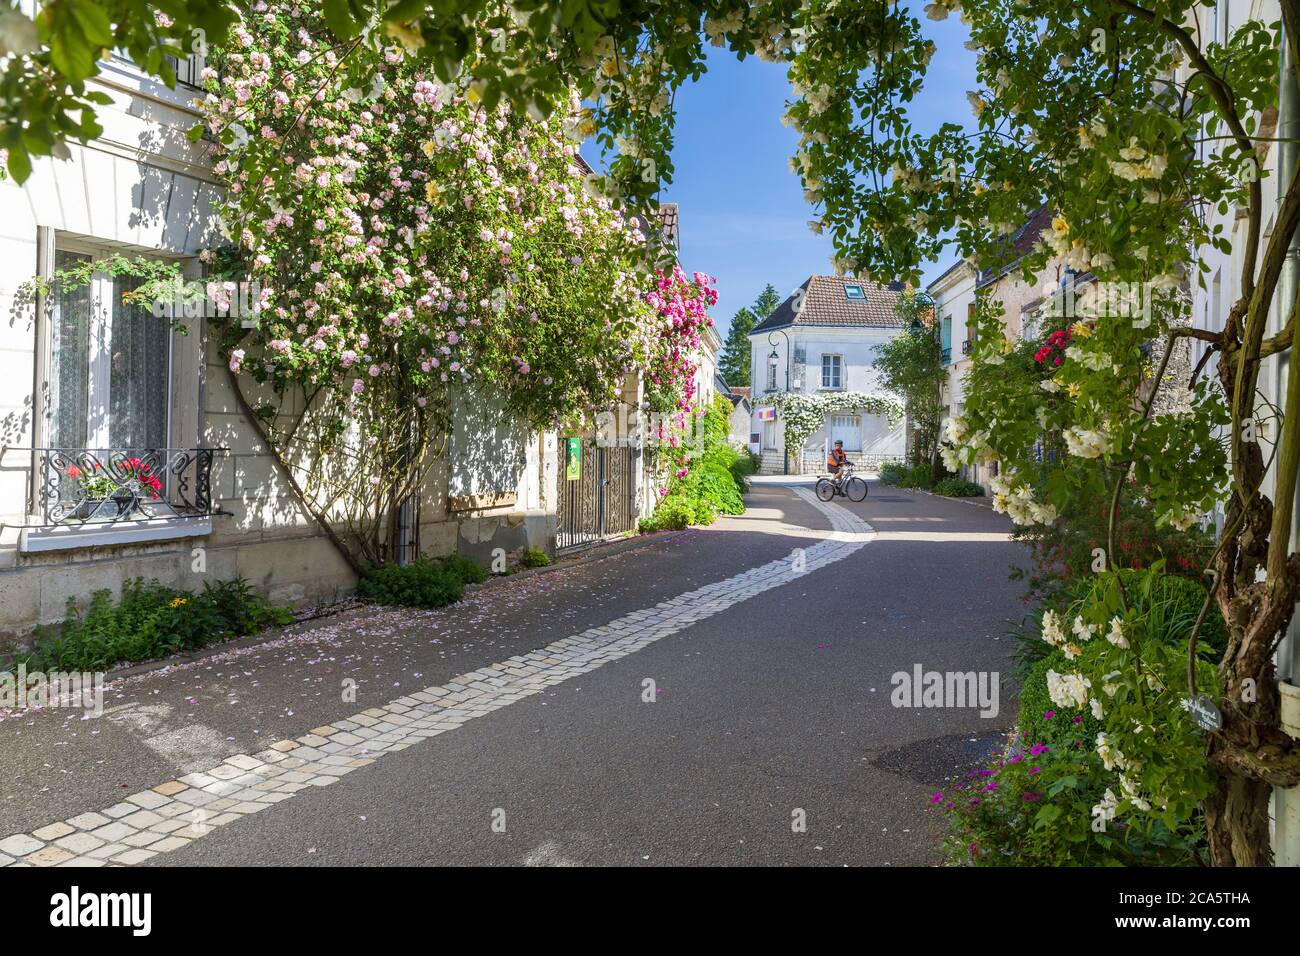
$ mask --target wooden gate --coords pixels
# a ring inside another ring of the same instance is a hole
[[[599,447],[589,439],[583,439],[579,460],[580,465],[577,477],[569,477],[567,449],[563,452],[558,474],[558,513],[556,549],[561,551],[594,543],[611,536],[632,531],[635,527],[634,482],[635,461],[632,448],[626,447]]]

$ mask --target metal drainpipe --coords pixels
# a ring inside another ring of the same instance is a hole
[[[1300,101],[1292,74],[1295,68],[1284,31],[1282,41],[1278,130],[1279,147],[1277,180],[1279,187],[1291,181],[1300,155],[1300,144],[1294,141],[1300,137]],[[1300,285],[1300,230],[1291,239],[1279,279],[1278,316],[1284,323],[1292,312]],[[1300,622],[1293,619],[1286,637],[1279,646],[1277,660],[1279,677],[1295,683],[1300,676]],[[1279,394],[1285,380],[1291,373],[1293,350],[1280,356],[1278,374]],[[1300,499],[1294,508],[1289,545],[1293,552],[1300,544],[1300,530],[1296,527],[1300,519]]]

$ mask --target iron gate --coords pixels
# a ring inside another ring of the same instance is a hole
[[[570,480],[563,460],[558,470],[558,514],[556,548],[560,551],[599,541],[609,536],[632,531],[635,525],[634,490],[634,455],[631,447],[599,447],[587,439],[583,439],[580,460],[580,475]]]

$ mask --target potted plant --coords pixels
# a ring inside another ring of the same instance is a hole
[[[119,477],[111,477],[98,462],[89,468],[72,465],[65,470],[66,476],[76,482],[82,498],[71,516],[83,520],[95,519],[112,521],[129,517],[138,510],[142,498],[159,499],[163,488],[162,483],[148,464],[136,456],[124,460],[119,467]]]

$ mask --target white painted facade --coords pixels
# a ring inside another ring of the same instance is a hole
[[[970,349],[973,330],[968,327],[976,301],[976,275],[974,269],[960,261],[933,282],[926,290],[935,302],[935,313],[942,341],[946,343],[945,356],[947,377],[942,387],[941,399],[944,406],[941,428],[941,435],[946,433],[947,419],[961,414],[964,404],[968,377],[972,364]],[[982,477],[977,474],[978,466],[971,466],[969,474],[963,475],[969,480],[980,482]]]
[[[1222,213],[1210,207],[1206,211],[1209,228],[1221,227],[1223,234],[1232,241],[1228,254],[1207,246],[1196,250],[1196,262],[1209,265],[1201,283],[1192,283],[1192,321],[1195,326],[1221,332],[1231,308],[1240,296],[1247,220],[1234,205]],[[1257,19],[1270,24],[1280,19],[1280,8],[1276,0],[1232,0],[1209,9],[1198,9],[1197,29],[1204,42],[1222,42],[1247,20]],[[1274,790],[1273,816],[1275,861],[1278,866],[1300,866],[1300,788]],[[1281,687],[1283,723],[1289,733],[1300,738],[1300,625],[1293,621],[1288,639],[1278,651],[1277,664]],[[1273,442],[1277,440],[1277,428],[1266,402],[1280,406],[1286,390],[1291,354],[1265,358],[1259,384],[1263,397],[1257,417],[1266,423],[1258,430],[1266,460],[1271,460]],[[1273,232],[1281,183],[1278,173],[1279,149],[1274,142],[1260,160],[1265,211],[1261,238],[1264,245]],[[1273,337],[1283,325],[1278,306],[1279,285],[1264,335]],[[1273,498],[1275,476],[1270,468],[1262,487],[1263,493]],[[1192,361],[1198,363],[1207,346],[1198,341],[1193,347]],[[1216,527],[1222,529],[1224,518],[1221,505],[1213,516]],[[1215,375],[1215,359],[1211,356],[1202,375]],[[1202,143],[1199,148],[1205,156],[1215,144]]]
[[[123,582],[139,576],[190,589],[208,580],[242,577],[279,604],[327,602],[351,591],[356,576],[294,496],[280,467],[261,445],[237,404],[228,371],[205,338],[204,319],[186,320],[189,335],[155,329],[148,361],[150,428],[122,428],[121,399],[139,380],[121,370],[122,355],[113,310],[120,291],[111,278],[96,279],[75,311],[53,295],[25,305],[19,291],[36,276],[48,276],[71,253],[99,259],[113,252],[181,262],[187,277],[200,278],[199,250],[222,243],[215,208],[220,188],[211,172],[207,144],[190,142],[185,134],[200,118],[189,102],[200,93],[193,87],[168,88],[115,56],[89,86],[108,93],[113,103],[97,109],[105,134],[87,145],[71,144],[69,160],[38,159],[27,183],[0,182],[0,310],[12,319],[0,324],[0,645],[64,618],[69,597],[82,606],[98,588],[118,592]],[[417,523],[421,551],[437,555],[459,550],[484,560],[494,548],[554,547],[558,470],[557,437],[493,426],[452,435],[453,453],[434,465],[420,499]],[[115,433],[132,433],[131,448],[221,448],[211,471],[213,516],[50,524],[39,506],[41,448],[113,449],[123,443]],[[471,445],[507,443],[518,468],[508,475],[493,475],[456,458],[468,434]],[[59,339],[80,334],[79,352]],[[86,386],[56,387],[81,375]]]
[[[770,407],[763,396],[788,390],[807,393],[860,392],[870,394],[885,394],[874,366],[880,345],[898,335],[901,329],[885,328],[796,325],[771,333],[763,332],[750,337],[752,341],[753,433],[761,435],[756,451],[763,456],[765,472],[784,468],[785,444],[779,417],[765,419],[760,410]],[[807,439],[801,455],[810,460],[825,454],[836,437],[842,439],[849,454],[903,457],[905,449],[905,428],[902,422],[892,427],[885,417],[861,410],[845,409],[828,416],[825,424]],[[797,473],[801,456],[791,448],[789,470]]]

